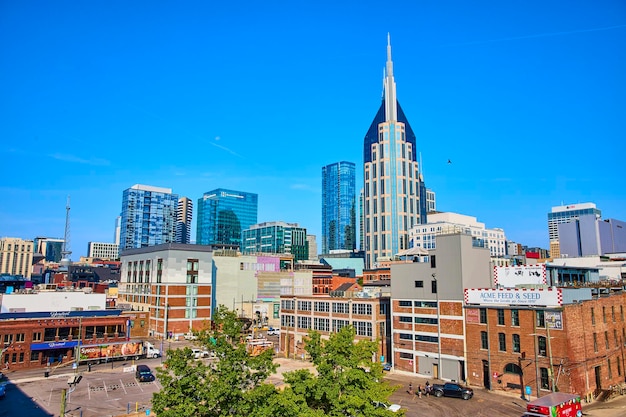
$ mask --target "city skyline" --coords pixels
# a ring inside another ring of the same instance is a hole
[[[626,177],[623,161],[626,104],[621,98],[626,96],[626,5],[616,0],[587,4],[528,2],[518,5],[483,2],[471,5],[455,1],[433,4],[320,3],[283,6],[242,2],[236,5],[192,3],[174,7],[139,2],[131,5],[117,3],[76,5],[66,2],[44,5],[26,1],[3,3],[0,36],[11,41],[0,46],[0,55],[6,64],[0,67],[0,136],[4,138],[0,213],[0,236],[28,239],[63,236],[67,195],[72,197],[70,246],[74,260],[86,254],[87,242],[111,242],[114,219],[120,215],[121,192],[136,183],[168,188],[195,201],[210,189],[225,188],[258,193],[258,222],[281,221],[299,224],[321,241],[321,167],[340,160],[355,162],[357,194],[362,187],[362,142],[381,97],[387,33],[391,34],[399,99],[415,133],[425,185],[437,194],[437,209],[476,217],[489,228],[504,228],[508,240],[548,249],[547,212],[556,205],[594,202],[606,218],[626,219],[622,179]],[[393,20],[383,18],[393,10]]]

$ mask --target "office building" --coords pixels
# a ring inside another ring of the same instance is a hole
[[[551,242],[559,240],[558,224],[566,223],[583,215],[587,215],[591,214],[599,218],[601,217],[601,212],[594,203],[581,203],[579,204],[573,204],[569,205],[552,207],[551,211],[548,215],[548,227],[549,241]]]
[[[310,234],[306,236],[306,238],[308,243],[308,247],[309,259],[310,260],[316,261],[318,259],[317,252],[317,240],[315,235],[310,235]]]
[[[137,184],[124,191],[123,196],[121,216],[120,251],[128,249],[158,245],[175,241],[175,234],[176,212],[178,200],[178,195],[172,193],[172,189]]]
[[[306,229],[301,227],[297,223],[275,222],[266,222],[253,225],[249,228],[242,231],[242,243],[241,250],[243,254],[292,254],[295,261],[304,260],[308,260],[309,256],[309,245],[307,239]]]
[[[598,255],[603,256],[612,253],[621,253],[626,252],[626,223],[615,219],[611,219],[603,220],[593,214],[587,214],[571,220],[567,223],[558,224],[558,229],[561,257],[580,257]]]
[[[356,250],[356,205],[355,182],[355,163],[343,161],[322,167],[322,253],[328,253],[332,250],[344,249],[349,250]]]
[[[253,193],[223,189],[219,188],[205,193],[202,198],[198,199],[197,231],[196,236],[196,243],[202,245],[236,245],[241,246],[242,231],[257,223],[258,205],[258,195]]]
[[[26,240],[18,238],[13,238],[5,237],[0,239],[0,274],[5,274],[21,276],[27,278],[31,277],[34,244],[33,240]]]
[[[34,252],[43,255],[46,262],[53,262],[57,263],[61,261],[64,239],[58,238],[36,237],[34,240]]]
[[[87,258],[112,259],[118,259],[119,255],[119,247],[116,243],[94,242],[88,242]]]
[[[364,200],[363,204],[364,240],[366,259],[366,265],[369,269],[382,259],[389,259],[401,251],[409,248],[409,229],[425,221],[426,211],[426,191],[419,168],[417,158],[416,137],[396,97],[396,86],[394,78],[390,41],[388,37],[386,72],[384,79],[384,94],[383,101],[364,139]]]
[[[436,248],[436,236],[441,234],[458,233],[470,234],[476,240],[485,242],[489,249],[492,257],[504,257],[506,254],[506,237],[504,231],[498,228],[490,229],[485,228],[485,224],[478,222],[475,217],[449,212],[441,212],[428,214],[428,222],[424,224],[416,226],[410,230],[410,237],[411,247],[420,247],[428,250]]]
[[[191,236],[191,227],[193,208],[193,204],[192,200],[186,197],[182,197],[178,200],[176,226],[176,237],[175,241],[178,243],[189,244]]]

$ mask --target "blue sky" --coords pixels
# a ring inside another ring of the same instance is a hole
[[[510,240],[533,246],[547,247],[547,212],[555,205],[594,201],[605,217],[626,220],[626,163],[626,3],[620,0],[576,1],[304,1],[182,2],[54,1],[5,0],[0,2],[0,179],[0,236],[31,238],[38,236],[63,237],[66,196],[71,195],[71,247],[74,261],[86,253],[87,241],[112,241],[115,217],[120,214],[122,191],[136,183],[172,188],[175,193],[197,200],[204,192],[220,187],[259,193],[259,221],[298,222],[321,240],[321,166],[346,159],[361,166],[363,139],[380,103],[388,31],[391,36],[399,100],[417,136],[426,184],[437,193],[437,209],[475,216],[488,227],[502,227]]]

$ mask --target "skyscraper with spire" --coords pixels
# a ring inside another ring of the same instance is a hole
[[[426,189],[419,168],[416,145],[416,137],[397,99],[391,52],[390,36],[388,34],[387,59],[383,82],[383,97],[381,105],[365,136],[364,147],[363,231],[364,237],[365,265],[371,268],[382,259],[389,259],[401,251],[409,248],[409,229],[426,221]]]

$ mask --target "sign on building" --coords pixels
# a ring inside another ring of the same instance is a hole
[[[464,289],[464,298],[465,304],[484,305],[528,306],[540,306],[551,307],[562,306],[562,294],[561,289],[557,288],[536,289],[516,288],[497,288],[493,289]]]
[[[546,273],[546,264],[538,264],[536,265],[502,266],[494,266],[494,282],[496,286],[501,286],[507,288],[514,288],[518,285],[539,284],[547,284]]]

